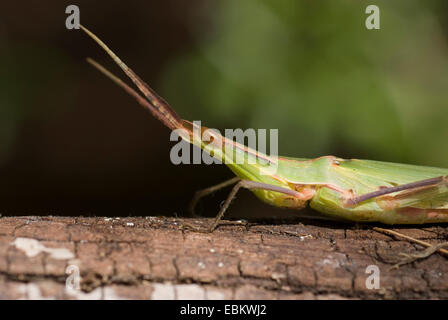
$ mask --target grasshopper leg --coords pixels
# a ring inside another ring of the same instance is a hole
[[[408,264],[418,260],[427,258],[433,254],[438,251],[443,252],[447,250],[442,251],[442,248],[444,248],[448,247],[448,242],[443,242],[445,243],[440,243],[436,245],[433,245],[420,252],[412,254],[404,253],[399,254],[404,257],[401,261],[394,265],[392,268],[398,268],[402,265]]]
[[[365,201],[385,195],[401,191],[416,189],[418,188],[435,186],[443,184],[448,184],[448,176],[440,176],[438,177],[432,178],[418,181],[406,184],[404,184],[392,187],[385,187],[373,192],[371,192],[358,196],[345,199],[345,204],[348,206],[356,206]]]
[[[392,269],[397,268],[403,265],[411,263],[417,260],[426,258],[438,251],[439,252],[448,255],[448,250],[442,248],[448,247],[448,242],[444,242],[439,244],[433,245],[427,242],[420,240],[414,238],[392,230],[377,227],[373,227],[373,230],[385,234],[389,235],[403,238],[411,242],[413,242],[423,246],[428,247],[424,251],[413,254],[403,253],[399,254],[405,258],[403,259],[392,267]]]
[[[385,187],[373,192],[367,193],[359,196],[347,198],[344,202],[347,206],[352,207],[356,206],[365,201],[389,194],[402,191],[409,191],[424,188],[422,189],[436,187],[444,184],[448,186],[448,176],[441,176],[432,178],[392,187]],[[428,243],[405,235],[395,231],[376,227],[372,229],[378,232],[400,237],[412,242],[417,243],[428,248],[421,252],[413,254],[401,253],[404,258],[391,268],[398,268],[399,266],[413,262],[417,260],[426,258],[437,252],[448,254],[448,251],[442,248],[448,247],[448,242],[443,243],[436,245],[432,245]],[[432,210],[430,209],[424,209],[416,208],[413,210],[419,210],[424,212]],[[401,208],[404,209],[414,209],[411,207],[409,208]]]
[[[217,215],[214,221],[209,227],[205,229],[201,228],[188,224],[184,224],[183,227],[197,232],[202,232],[209,233],[213,232],[220,222],[231,202],[234,198],[240,188],[255,189],[259,189],[272,191],[290,195],[298,198],[301,200],[309,200],[310,195],[304,195],[300,192],[285,188],[273,185],[247,180],[240,180],[232,189],[225,201],[223,205]]]
[[[200,190],[197,191],[191,201],[189,205],[189,210],[190,214],[195,215],[195,208],[200,199],[206,196],[226,187],[234,184],[238,182],[240,179],[239,177],[235,177],[233,178],[225,181],[219,184]]]

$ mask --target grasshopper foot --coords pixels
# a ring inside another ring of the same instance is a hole
[[[189,230],[194,232],[205,233],[212,233],[213,231],[213,229],[211,228],[205,228],[192,225],[192,224],[185,223],[181,225],[181,229],[184,230]]]
[[[208,227],[200,227],[187,223],[182,224],[181,229],[184,230],[189,230],[194,232],[205,233],[211,233],[220,225],[235,225],[244,226],[247,230],[248,224],[249,223],[245,220],[238,220],[236,221],[218,221],[220,222],[216,224],[214,223],[212,224]]]

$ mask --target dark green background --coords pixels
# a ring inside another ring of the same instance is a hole
[[[185,208],[194,191],[232,177],[224,166],[187,165],[174,167],[169,161],[169,131],[113,84],[85,63],[85,57],[92,56],[124,79],[121,72],[94,43],[79,31],[65,29],[65,6],[76,3],[81,9],[81,22],[97,34],[187,120],[201,120],[205,126],[217,128],[279,128],[279,154],[300,157],[316,157],[330,154],[351,158],[363,158],[444,167],[448,167],[448,5],[446,1],[341,1],[246,0],[242,1],[127,1],[90,1],[43,1],[5,2],[0,8],[0,214],[140,215],[171,214],[186,215]],[[246,192],[232,206],[231,216],[248,216],[255,212],[278,216],[284,212],[259,203]],[[381,30],[367,30],[365,8],[374,3],[381,9]],[[204,215],[214,215],[226,193],[220,193],[206,202]]]

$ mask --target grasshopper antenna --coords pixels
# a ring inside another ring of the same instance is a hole
[[[82,25],[79,27],[99,45],[104,49],[115,62],[126,74],[134,83],[147,99],[150,103],[151,107],[146,104],[144,106],[150,110],[153,115],[168,127],[173,130],[173,129],[182,128],[182,120],[180,117],[163,98],[159,96],[140,78],[123,62],[121,60],[113,51],[94,34]],[[103,67],[91,59],[87,61],[116,83],[137,99],[139,103],[143,105],[142,101],[143,98],[121,80],[112,74]]]
[[[154,116],[168,127],[173,130],[179,127],[173,126],[172,122],[168,121],[167,120],[164,114],[163,114],[149,102],[137,92],[132,88],[116,76],[114,75],[100,64],[91,58],[87,58],[86,61],[98,70],[105,75],[137,100],[139,104],[148,109]]]

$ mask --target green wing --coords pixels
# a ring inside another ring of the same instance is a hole
[[[448,176],[448,169],[413,165],[366,160],[353,159],[351,160],[346,160],[340,161],[340,167],[356,174],[360,174],[378,179],[381,181],[387,182],[391,185],[399,185],[427,179],[440,176]]]

